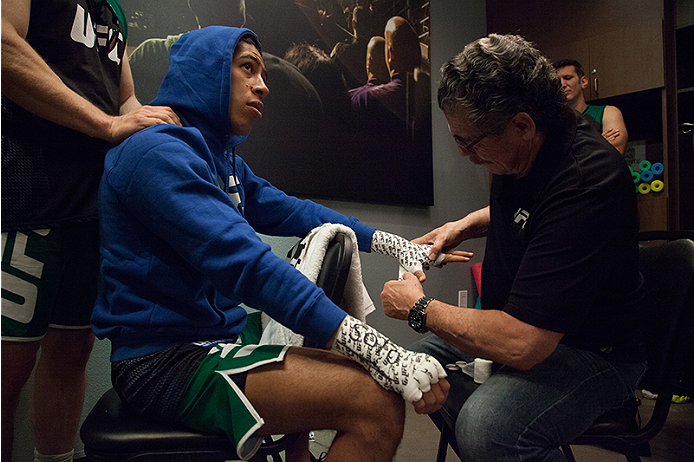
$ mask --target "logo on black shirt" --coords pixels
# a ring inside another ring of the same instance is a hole
[[[529,218],[529,212],[521,208],[519,208],[514,215],[514,222],[518,230],[523,230],[525,226],[527,221]]]

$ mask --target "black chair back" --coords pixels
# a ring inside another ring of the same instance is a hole
[[[649,368],[641,387],[671,396],[675,387],[679,352],[684,350],[682,343],[691,340],[686,334],[692,330],[692,319],[694,315],[694,260],[694,241],[683,239],[670,242],[657,247],[647,247],[640,250],[641,268],[647,291],[647,327],[646,336],[648,347],[648,360]],[[665,411],[669,408],[671,400],[667,400]]]
[[[642,388],[657,391],[658,395],[653,411],[647,423],[640,428],[635,425],[635,407],[631,401],[623,408],[602,416],[590,429],[570,443],[562,446],[566,459],[571,462],[575,461],[569,445],[588,445],[599,446],[625,455],[629,462],[639,462],[642,456],[650,456],[649,441],[658,434],[666,422],[671,403],[682,351],[686,348],[686,342],[691,342],[691,333],[694,326],[694,241],[688,237],[694,237],[694,232],[687,231],[641,233],[640,238],[647,240],[664,240],[669,242],[655,246],[645,245],[640,250],[640,270],[643,275],[646,292],[646,307],[644,319],[649,369],[641,384]]]
[[[342,232],[338,232],[329,244],[324,257],[322,266],[316,281],[317,286],[322,288],[333,303],[339,306],[342,300],[350,269],[353,252],[352,241],[348,235]]]

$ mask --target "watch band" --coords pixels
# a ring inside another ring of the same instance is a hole
[[[426,313],[425,311],[430,302],[434,300],[432,297],[422,296],[410,310],[408,318],[408,325],[414,329],[417,333],[426,333],[428,330],[426,326]]]

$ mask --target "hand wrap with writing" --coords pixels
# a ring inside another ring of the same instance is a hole
[[[396,235],[382,231],[376,230],[373,236],[370,251],[394,257],[399,260],[401,267],[405,270],[413,273],[417,271],[440,265],[443,261],[445,256],[442,252],[436,260],[429,259],[429,252],[432,246],[412,243],[406,239]]]
[[[362,365],[383,388],[397,392],[408,402],[418,401],[422,397],[422,393],[430,390],[432,383],[437,383],[440,378],[446,377],[445,370],[436,359],[426,354],[409,351],[395,344],[373,328],[348,315],[340,325],[332,347],[333,351],[340,353]]]

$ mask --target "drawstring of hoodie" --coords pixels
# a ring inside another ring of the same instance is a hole
[[[233,146],[231,149],[226,151],[227,159],[229,159],[229,155],[231,152],[232,173],[231,171],[232,176],[227,179],[226,184],[226,191],[229,197],[237,208],[238,208],[242,215],[244,214],[242,201],[241,194],[241,189],[236,172],[236,158],[235,149]],[[236,192],[232,193],[230,183],[232,179],[235,186],[235,191]]]
[[[231,147],[232,161],[232,174],[235,182],[236,180],[237,182],[236,169],[236,160],[235,147],[233,147],[232,149]],[[229,152],[229,150],[227,150],[227,155]],[[227,190],[228,188],[228,181],[227,183]]]

